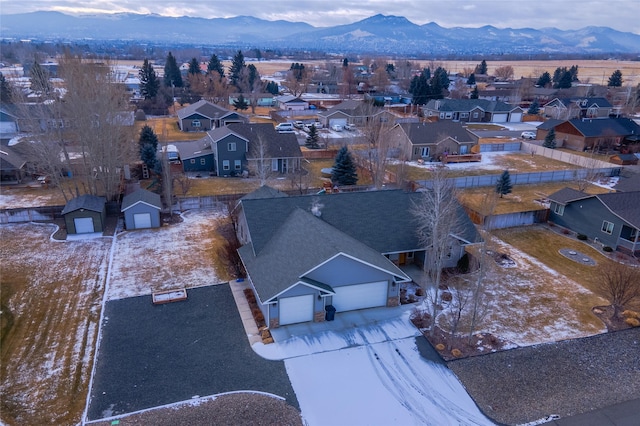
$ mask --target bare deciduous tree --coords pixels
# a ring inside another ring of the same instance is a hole
[[[598,273],[599,279],[597,283],[597,290],[600,295],[608,300],[611,304],[614,310],[612,319],[617,318],[622,310],[632,302],[640,300],[640,271],[637,267],[633,267],[623,264],[610,262],[603,265],[598,268]]]
[[[372,178],[374,186],[379,189],[384,185],[387,168],[389,150],[397,145],[397,142],[390,138],[388,132],[393,125],[390,121],[386,121],[382,108],[374,106],[373,103],[367,103],[362,111],[364,116],[367,117],[361,128],[364,139],[367,145],[366,156],[367,165]]]
[[[433,325],[430,332],[433,336],[436,321],[440,307],[439,289],[441,282],[443,266],[450,253],[452,241],[452,234],[459,231],[461,224],[459,217],[459,205],[456,198],[456,189],[452,181],[447,178],[447,170],[443,167],[439,167],[433,170],[429,188],[423,191],[420,199],[412,207],[412,213],[416,221],[416,228],[421,245],[426,249],[424,268],[433,287],[430,298]],[[427,283],[421,283],[427,291]]]
[[[510,65],[506,65],[496,68],[494,71],[494,76],[499,79],[505,81],[512,80],[514,76],[514,68]]]
[[[268,146],[266,141],[262,135],[258,134],[256,139],[256,143],[251,145],[251,155],[254,160],[250,162],[250,166],[252,173],[260,180],[260,186],[265,185],[272,172],[272,167],[271,160],[268,156]]]

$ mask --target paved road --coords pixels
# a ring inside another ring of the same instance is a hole
[[[582,414],[551,421],[548,425],[567,426],[640,426],[640,399],[634,399],[632,400]]]

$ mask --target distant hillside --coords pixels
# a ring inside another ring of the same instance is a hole
[[[210,46],[248,46],[266,48],[312,49],[339,52],[360,52],[410,54],[420,53],[449,54],[518,54],[563,53],[567,54],[640,53],[640,35],[617,31],[607,27],[587,27],[577,30],[559,30],[555,28],[543,28],[501,29],[490,26],[475,28],[444,28],[435,23],[417,25],[402,17],[378,15],[347,25],[319,28],[301,22],[269,21],[247,16],[208,19],[187,17],[174,18],[155,15],[123,14],[80,16],[76,17],[56,12],[35,12],[24,14],[4,15],[0,23],[2,38],[53,40],[133,40],[143,42],[174,43]]]

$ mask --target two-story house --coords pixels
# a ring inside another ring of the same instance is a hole
[[[178,123],[181,130],[185,132],[196,131],[207,131],[233,123],[245,123],[249,121],[247,117],[234,111],[229,110],[220,106],[204,100],[199,101],[177,111],[178,119]]]

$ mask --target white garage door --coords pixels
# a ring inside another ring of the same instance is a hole
[[[282,298],[279,299],[279,313],[280,319],[279,324],[282,325],[312,321],[313,319],[313,295],[305,295],[301,296]]]
[[[140,213],[138,214],[134,214],[134,228],[136,229],[151,228],[151,214],[149,213]]]
[[[507,122],[507,118],[508,114],[494,114],[493,117],[493,122]]]
[[[83,233],[92,233],[94,232],[94,228],[93,219],[91,218],[74,218],[74,223],[76,231],[76,233],[80,234]]]
[[[331,127],[335,125],[339,125],[343,127],[347,124],[347,120],[346,118],[342,118],[340,119],[330,119],[329,122],[329,126]]]
[[[522,113],[512,113],[509,118],[509,121],[512,122],[521,122],[522,120]]]
[[[334,287],[336,295],[332,297],[332,303],[338,312],[354,310],[382,306],[386,306],[387,302],[387,293],[388,285],[386,281],[382,281],[356,285],[340,287]]]

